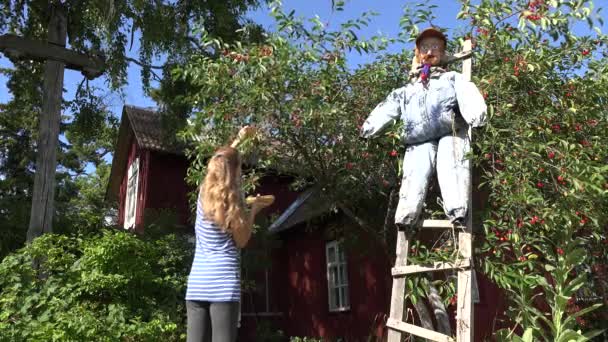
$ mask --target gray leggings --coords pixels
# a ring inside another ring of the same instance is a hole
[[[187,316],[187,342],[235,342],[237,337],[237,329],[239,309],[239,302],[216,302],[194,301],[186,300]]]

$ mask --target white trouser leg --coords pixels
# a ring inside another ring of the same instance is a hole
[[[399,202],[396,210],[395,221],[396,225],[409,226],[416,224],[423,207],[430,179],[435,167],[435,158],[437,150],[437,141],[431,141],[407,147],[403,162],[403,176],[399,196]]]
[[[437,173],[443,201],[445,213],[452,222],[466,218],[470,188],[470,161],[465,158],[470,149],[470,145],[466,128],[459,128],[455,134],[443,137],[439,140],[437,156]]]

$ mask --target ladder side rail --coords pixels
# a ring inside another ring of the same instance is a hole
[[[397,278],[393,278],[391,300],[390,314],[389,315],[390,319],[397,321],[403,321],[406,279],[405,277],[401,277]],[[397,234],[395,267],[406,266],[409,249],[409,240],[404,231],[398,230]],[[402,332],[397,330],[389,329],[388,334],[388,342],[400,342],[401,340]]]
[[[473,304],[472,300],[473,278],[473,267],[464,270],[462,269],[458,271],[457,289],[456,336],[457,334],[457,342],[473,342]],[[472,265],[472,243],[473,239],[472,234],[473,221],[472,190],[472,165],[470,160],[467,160],[470,172],[467,222],[465,231],[459,233],[458,240],[460,258],[469,259]],[[472,62],[471,58],[463,60],[462,74],[465,81],[471,81]],[[472,51],[472,43],[470,39],[464,41],[463,51]],[[470,126],[468,130],[469,143],[472,147],[472,129]]]

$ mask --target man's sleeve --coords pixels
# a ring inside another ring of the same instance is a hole
[[[460,112],[467,123],[473,127],[479,127],[485,125],[486,121],[486,113],[487,107],[484,98],[474,83],[464,80],[462,74],[455,73],[454,84],[458,104]]]
[[[391,92],[386,99],[377,105],[363,124],[361,134],[362,137],[367,138],[375,137],[385,128],[390,124],[394,124],[395,121],[399,119],[401,113],[400,104],[405,92],[405,88],[401,88]]]

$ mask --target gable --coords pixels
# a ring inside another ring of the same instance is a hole
[[[153,109],[125,105],[123,108],[117,141],[116,141],[112,163],[111,171],[105,197],[106,201],[118,200],[121,181],[126,171],[129,150],[132,143],[135,143],[139,149],[155,151],[178,155],[184,155],[184,148],[178,144],[169,135],[168,131],[163,124],[161,113]]]

